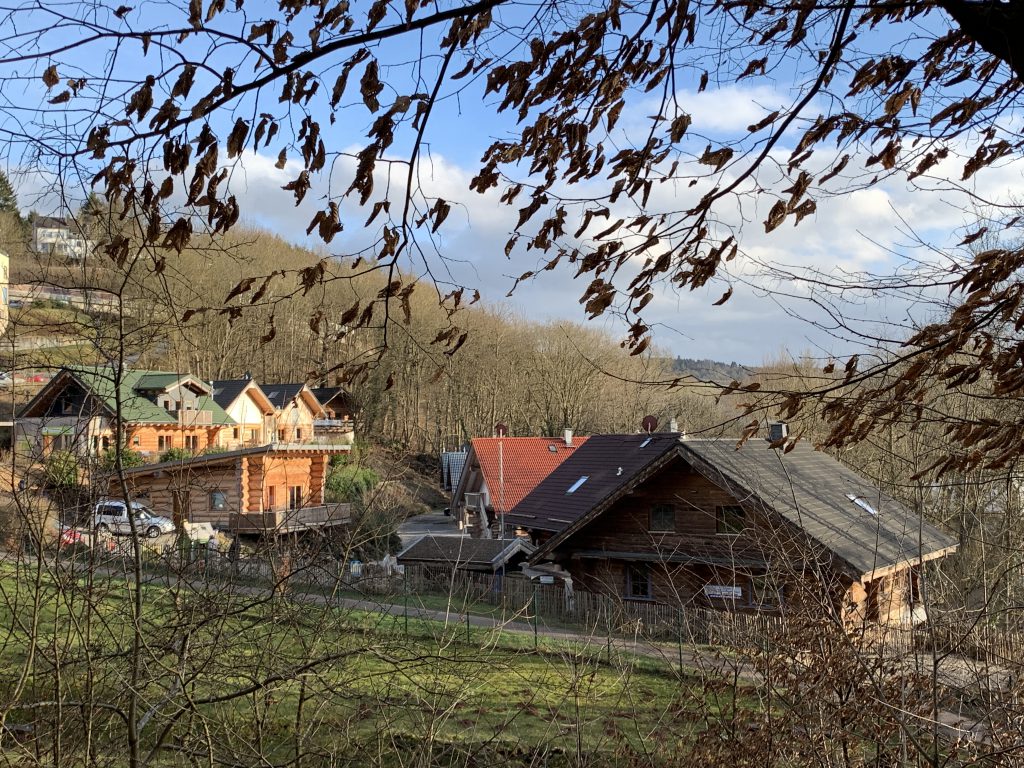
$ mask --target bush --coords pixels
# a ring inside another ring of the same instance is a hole
[[[122,449],[120,452],[121,464],[124,469],[142,466],[145,462],[144,458],[140,453],[130,449]],[[105,450],[100,459],[101,467],[106,470],[110,471],[115,468],[118,455],[118,452],[112,448]]]
[[[159,456],[159,462],[180,461],[191,459],[194,456],[191,452],[183,448],[172,447]]]
[[[344,465],[332,468],[325,485],[325,499],[331,503],[344,503],[358,502],[379,484],[380,478],[372,469],[351,465]]]
[[[227,453],[230,449],[226,447],[222,446],[214,445],[210,445],[202,451],[202,455],[213,455]]]
[[[380,560],[387,555],[397,554],[401,549],[401,539],[397,531],[399,519],[396,515],[380,510],[362,510],[354,519],[351,531],[352,556],[364,562],[372,562]]]
[[[65,451],[59,451],[51,454],[46,461],[44,471],[45,484],[52,488],[71,488],[79,485],[79,459],[75,454]]]

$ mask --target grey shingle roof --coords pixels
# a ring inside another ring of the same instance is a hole
[[[227,409],[238,397],[251,382],[251,379],[244,378],[242,379],[212,381],[213,394],[213,398],[222,408]]]
[[[267,384],[263,386],[264,391],[271,402],[276,409],[280,410],[286,407],[302,390],[305,385],[300,383],[298,384]]]
[[[680,454],[713,482],[727,482],[750,492],[860,574],[925,557],[956,546],[956,540],[930,524],[876,487],[872,482],[828,455],[800,442],[788,453],[768,448],[766,441],[750,440],[737,451],[735,439],[688,439],[680,442]]]
[[[448,565],[481,566],[496,568],[507,562],[512,556],[521,551],[528,555],[535,549],[529,542],[523,539],[477,539],[461,536],[436,536],[426,535],[419,538],[397,555],[398,562],[431,562]]]

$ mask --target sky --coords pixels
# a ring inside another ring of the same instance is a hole
[[[826,357],[857,352],[857,345],[820,304],[840,303],[862,333],[900,338],[912,324],[926,321],[934,308],[895,295],[841,294],[765,273],[762,264],[783,265],[791,272],[837,278],[861,273],[896,274],[912,269],[915,258],[940,265],[977,217],[967,196],[949,183],[959,179],[960,164],[951,160],[935,170],[934,177],[911,186],[901,177],[888,178],[870,188],[835,197],[817,197],[817,211],[795,228],[789,222],[767,235],[762,224],[773,197],[756,208],[748,198],[721,212],[724,221],[740,230],[744,254],[706,288],[692,291],[660,286],[645,314],[659,348],[672,355],[755,365],[780,355]],[[485,99],[479,82],[469,81],[462,92],[453,92],[436,107],[419,172],[424,191],[452,202],[452,215],[431,243],[425,241],[431,270],[417,258],[408,266],[417,273],[440,281],[479,289],[486,305],[502,305],[530,319],[579,322],[587,318],[578,300],[590,277],[574,280],[571,270],[559,269],[522,284],[508,297],[517,276],[544,263],[543,256],[518,250],[506,259],[503,244],[515,225],[517,209],[497,204],[497,193],[480,195],[467,189],[487,145],[516,128],[512,117],[495,114],[493,97]],[[353,161],[339,156],[330,172],[317,179],[305,202],[296,208],[282,188],[300,170],[295,161],[277,170],[275,149],[265,153],[248,150],[231,170],[230,189],[240,199],[244,222],[268,229],[295,243],[315,245],[304,233],[313,213],[347,184]],[[707,91],[698,94],[695,84],[681,81],[676,95],[693,118],[693,144],[703,146],[706,136],[729,138],[746,134],[746,127],[796,96],[796,72],[783,69],[766,78],[739,82],[713,80]],[[22,204],[45,213],[58,213],[52,174],[12,153],[6,158]],[[1022,183],[1021,163],[1012,162],[980,172],[969,182],[968,189],[986,200],[1008,202]],[[128,45],[116,51],[76,50],[62,65],[62,74],[92,71],[97,60],[126,72],[144,64],[140,51]],[[330,151],[356,150],[373,118],[359,106],[325,131]],[[416,42],[403,37],[375,52],[392,66],[381,69],[383,81],[415,77]],[[341,201],[346,229],[327,249],[343,255],[364,247],[374,236],[360,227],[367,214],[347,199]],[[17,94],[8,87],[0,98],[0,130],[30,126],[13,105],[48,96],[31,76]],[[649,204],[653,210],[680,210],[708,189],[658,185]],[[152,2],[129,14],[123,24],[175,25],[176,4]],[[652,105],[639,97],[624,112],[618,130],[622,139],[646,130]],[[620,337],[625,329],[613,319],[593,321]],[[824,149],[810,163],[824,171],[832,159]],[[875,47],[903,44],[876,31]],[[780,147],[771,159],[784,164],[793,143]],[[770,163],[757,181],[767,186],[775,185]],[[12,66],[0,45],[0,71],[9,76]],[[57,43],[73,36],[72,30],[59,30],[50,34]],[[260,5],[246,5],[249,20],[259,18]],[[731,286],[732,298],[722,306],[712,305]],[[55,108],[49,108],[46,119],[59,126]],[[506,23],[527,23],[526,17],[512,16]],[[350,98],[358,101],[358,89],[350,85]],[[867,149],[850,167],[863,163]]]

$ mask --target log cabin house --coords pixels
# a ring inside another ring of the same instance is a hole
[[[213,399],[210,385],[189,374],[148,370],[123,370],[119,387],[115,387],[115,370],[108,366],[93,367],[69,367],[61,369],[33,399],[22,408],[17,418],[18,439],[36,457],[45,457],[54,451],[71,451],[83,456],[98,455],[114,446],[119,400],[125,446],[147,457],[155,457],[172,447],[198,453],[218,444],[221,431],[236,424]]]
[[[615,594],[625,600],[711,607],[733,611],[785,613],[803,609],[831,611],[845,622],[900,623],[922,621],[921,588],[922,564],[955,551],[956,541],[831,457],[799,442],[785,452],[762,440],[751,440],[738,447],[735,439],[689,439],[674,433],[592,436],[510,511],[506,522],[538,546],[529,561],[534,565],[549,562],[570,571],[577,589]]]
[[[205,523],[237,533],[260,535],[287,533],[343,525],[349,521],[349,504],[326,504],[324,493],[331,455],[349,451],[348,446],[288,445],[272,444],[141,466],[124,471],[130,495],[143,500],[157,512],[173,519],[179,527],[184,523]],[[115,477],[110,482],[110,495],[120,496],[122,491]]]
[[[459,478],[452,494],[452,513],[462,527],[469,529],[476,538],[491,538],[503,513],[511,510],[546,477],[586,441],[586,437],[574,437],[570,429],[560,438],[536,437],[500,437],[472,439],[467,453],[461,463]]]

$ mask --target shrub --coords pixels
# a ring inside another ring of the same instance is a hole
[[[328,502],[333,503],[358,502],[381,481],[379,477],[372,469],[351,465],[344,465],[333,468],[328,476],[325,486],[325,497]]]
[[[210,445],[202,451],[201,455],[214,455],[229,452],[230,449],[224,446]]]
[[[142,466],[145,462],[144,458],[140,453],[130,449],[122,449],[120,452],[121,464],[124,469]],[[101,467],[109,471],[115,469],[118,453],[112,448],[105,450],[100,459]]]
[[[364,562],[377,561],[390,554],[397,554],[401,549],[402,542],[397,530],[399,522],[399,517],[384,510],[362,510],[354,519],[351,531],[352,543],[351,555]]]
[[[182,461],[192,458],[193,454],[186,449],[182,448],[172,447],[159,456],[159,462]]]
[[[45,483],[52,488],[69,488],[79,485],[79,459],[75,454],[65,451],[58,451],[51,454],[46,461],[44,471]]]

